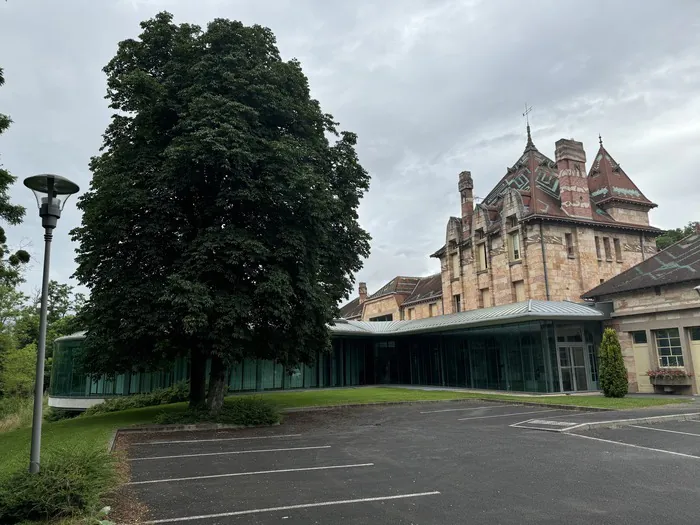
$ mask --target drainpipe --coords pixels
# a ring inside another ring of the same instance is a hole
[[[540,238],[543,260],[544,280],[545,284],[546,300],[549,301],[550,299],[550,293],[548,281],[548,277],[546,251],[543,233],[542,222],[541,220],[539,224],[540,234]]]

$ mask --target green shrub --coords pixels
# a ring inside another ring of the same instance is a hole
[[[94,513],[99,510],[102,497],[116,484],[117,480],[114,458],[104,449],[86,449],[66,448],[58,450],[42,458],[40,474],[28,474],[25,464],[0,482],[0,523],[9,525],[31,520],[53,520],[86,513]]]
[[[91,415],[119,411],[136,408],[187,401],[189,393],[189,384],[186,382],[179,382],[168,388],[156,390],[152,392],[143,394],[136,394],[127,396],[111,398],[102,403],[89,408],[85,411],[85,415]]]
[[[0,433],[20,428],[31,426],[33,411],[33,397],[21,397],[13,396],[9,397],[0,398]]]
[[[9,350],[3,358],[2,369],[0,372],[0,382],[4,396],[31,396],[34,388],[37,353],[37,346],[33,343],[22,348]]]
[[[80,416],[82,413],[82,411],[78,411],[49,407],[44,413],[44,420],[48,422],[53,422],[60,421],[65,419],[69,419]]]
[[[621,348],[617,334],[613,328],[606,328],[604,333],[599,352],[599,380],[602,391],[606,397],[621,398],[625,396],[628,392],[628,383],[627,372],[622,355]]]
[[[212,414],[206,411],[188,410],[180,412],[170,412],[158,414],[155,419],[156,423],[163,424],[191,424],[201,422],[208,422],[246,426],[271,425],[280,422],[280,415],[278,409],[271,402],[259,397],[246,396],[235,398],[227,398],[219,414]]]

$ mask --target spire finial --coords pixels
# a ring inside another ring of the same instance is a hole
[[[601,134],[599,132],[599,143],[602,148],[603,144],[603,143]]]
[[[529,120],[529,114],[532,110],[532,107],[525,104],[525,110],[523,114],[523,115],[526,119],[527,139],[527,144],[526,148],[529,148],[533,147],[534,149],[534,145],[532,141]]]

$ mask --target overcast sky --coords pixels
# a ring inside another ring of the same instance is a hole
[[[662,228],[677,227],[700,218],[700,3],[696,0],[650,1],[594,0],[360,0],[350,1],[314,0],[10,0],[0,3],[0,66],[5,69],[6,86],[0,89],[0,112],[9,114],[15,123],[0,139],[0,160],[19,180],[12,191],[13,200],[29,208],[24,224],[8,229],[10,244],[27,247],[34,258],[24,289],[31,291],[41,284],[42,231],[32,194],[20,184],[30,174],[51,172],[70,177],[86,189],[91,176],[87,162],[98,150],[109,117],[102,68],[115,53],[118,41],[139,35],[139,22],[164,9],[174,13],[176,22],[206,23],[222,17],[268,26],[275,32],[283,58],[298,57],[310,81],[313,97],[346,128],[359,134],[359,159],[372,176],[372,185],[361,206],[360,221],[372,236],[372,253],[356,280],[367,281],[370,294],[395,275],[426,275],[439,271],[439,263],[428,255],[443,244],[448,216],[459,214],[458,172],[471,169],[477,196],[484,197],[520,155],[525,145],[524,104],[532,104],[531,123],[537,149],[553,158],[554,142],[561,137],[581,139],[591,160],[601,132],[606,148],[649,199],[660,205],[651,215],[653,224]],[[74,200],[68,202],[55,236],[52,277],[66,283],[75,269],[74,249],[67,232],[81,222]]]

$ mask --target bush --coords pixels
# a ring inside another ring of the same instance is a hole
[[[9,350],[4,357],[0,374],[0,382],[4,395],[9,396],[29,396],[33,393],[35,378],[35,374],[37,354],[37,349],[36,345],[32,343],[22,348]]]
[[[53,520],[86,513],[94,513],[99,510],[102,497],[116,484],[117,480],[114,459],[106,450],[65,448],[42,458],[41,470],[39,474],[29,474],[24,465],[0,482],[0,523],[9,525],[31,520]]]
[[[0,398],[0,432],[4,432],[19,428],[31,426],[33,411],[33,398],[29,397],[19,397],[14,396],[8,397]]]
[[[606,397],[621,398],[625,396],[628,392],[628,383],[627,372],[622,355],[621,348],[617,334],[612,328],[606,328],[604,333],[599,352],[599,380],[602,391]]]
[[[81,415],[83,411],[78,411],[49,407],[44,413],[44,421],[49,422],[54,422],[77,417]]]
[[[87,409],[84,414],[89,415],[120,411],[134,408],[138,408],[163,404],[167,404],[184,401],[188,400],[189,390],[189,384],[186,382],[179,382],[168,388],[156,390],[150,393],[142,394],[137,394],[109,399],[104,402]]]
[[[276,407],[265,399],[258,397],[245,396],[230,398],[226,400],[219,414],[212,414],[204,410],[188,410],[180,412],[170,412],[158,414],[155,419],[156,423],[163,424],[190,424],[202,422],[207,422],[247,426],[266,425],[277,424],[280,420],[280,414]]]

